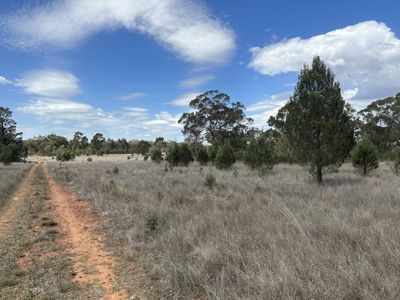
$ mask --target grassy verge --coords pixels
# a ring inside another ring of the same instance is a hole
[[[56,242],[58,238],[57,223],[46,217],[46,199],[48,199],[48,189],[46,179],[41,166],[36,171],[31,187],[31,194],[19,210],[8,236],[0,243],[0,299],[79,299],[79,289],[73,282],[73,270],[64,249]]]
[[[5,166],[0,164],[0,210],[15,190],[26,175],[31,167],[31,164],[15,163],[9,166]]]

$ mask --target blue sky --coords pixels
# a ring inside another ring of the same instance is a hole
[[[18,129],[28,138],[42,134],[54,133],[70,137],[78,129],[89,136],[102,131],[107,138],[152,139],[162,135],[169,139],[183,140],[177,120],[182,113],[188,110],[188,103],[196,94],[212,89],[220,90],[246,105],[248,115],[254,118],[256,127],[265,128],[267,118],[282,106],[293,91],[299,69],[317,54],[333,69],[341,83],[343,96],[358,109],[372,100],[393,95],[400,90],[400,21],[398,17],[400,3],[394,0],[372,1],[272,1],[250,0],[245,1],[131,0],[82,0],[42,1],[2,0],[0,4],[0,105],[10,107],[18,124]]]

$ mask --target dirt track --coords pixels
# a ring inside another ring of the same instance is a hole
[[[0,241],[7,235],[20,207],[27,204],[32,197],[34,192],[31,188],[32,183],[35,178],[36,168],[43,168],[46,180],[50,193],[45,209],[47,213],[52,219],[56,221],[59,236],[54,242],[59,244],[67,252],[73,267],[73,281],[79,285],[82,289],[82,299],[98,299],[98,295],[102,295],[101,299],[129,299],[126,290],[119,284],[114,271],[116,266],[115,258],[105,249],[102,236],[96,232],[102,220],[93,216],[91,212],[90,203],[86,201],[79,200],[74,194],[58,183],[49,175],[48,171],[47,164],[42,162],[34,166],[20,185],[18,189],[0,212]],[[95,296],[90,293],[84,292],[94,288],[100,292]],[[133,299],[142,299],[141,295],[134,295]]]
[[[32,192],[30,188],[35,173],[36,165],[31,168],[28,174],[24,179],[17,190],[10,198],[6,203],[2,210],[0,208],[0,242],[8,232],[17,212],[21,205],[23,205],[26,199],[30,194]]]

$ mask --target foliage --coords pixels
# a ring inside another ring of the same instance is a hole
[[[233,149],[230,144],[226,143],[220,146],[219,146],[217,154],[215,160],[215,166],[219,169],[228,169],[232,166],[231,165],[235,163],[236,159],[235,158]]]
[[[218,148],[218,146],[214,146],[212,145],[208,147],[207,148],[207,152],[209,160],[214,164],[216,156],[217,156]]]
[[[202,165],[206,165],[208,163],[209,159],[208,153],[206,148],[205,147],[201,147],[198,152],[196,158],[197,161]]]
[[[90,144],[90,146],[92,150],[92,154],[102,155],[104,152],[104,148],[106,141],[102,133],[96,133],[92,138]]]
[[[360,111],[359,113],[361,124],[361,130],[363,134],[367,134],[378,149],[381,154],[400,148],[400,92],[395,97],[391,97],[375,101],[368,105],[365,109]]]
[[[364,176],[368,174],[371,170],[378,168],[379,164],[378,156],[378,152],[376,146],[372,143],[368,137],[364,137],[361,141],[359,141],[351,153],[351,159],[354,167],[358,168]]]
[[[159,162],[162,161],[162,154],[161,150],[157,147],[156,146],[152,146],[149,151],[150,159],[155,162]]]
[[[314,57],[311,68],[306,65],[300,72],[299,79],[294,94],[289,101],[278,113],[277,117],[272,118],[268,121],[280,134],[284,134],[297,161],[309,164],[311,173],[318,183],[322,183],[322,176],[323,172],[340,165],[348,155],[354,143],[354,121],[352,117],[353,110],[342,98],[339,82],[335,82],[334,73],[323,63],[319,57]]]
[[[12,162],[17,161],[24,155],[24,146],[22,142],[22,133],[18,133],[16,130],[16,122],[12,118],[12,111],[4,107],[0,107],[0,162],[3,162],[4,164],[8,164]]]
[[[267,134],[263,134],[257,138],[252,139],[247,146],[246,151],[244,155],[244,163],[254,170],[256,168],[263,173],[271,170],[274,166],[277,160],[274,151],[272,141],[268,139]]]
[[[190,102],[190,107],[193,111],[182,115],[178,122],[183,124],[183,133],[187,139],[195,141],[199,144],[205,138],[211,145],[218,146],[223,144],[229,142],[236,147],[240,147],[244,145],[247,137],[251,130],[249,126],[253,120],[245,116],[244,107],[240,102],[232,102],[229,96],[216,90],[212,90],[198,96]]]
[[[212,173],[208,173],[206,176],[205,180],[205,184],[207,187],[212,188],[214,187],[216,183],[216,179],[214,175]]]
[[[75,155],[73,153],[70,149],[67,149],[62,147],[58,149],[56,155],[56,160],[61,161],[66,161],[73,160],[75,159]]]
[[[192,163],[193,159],[193,158],[190,150],[188,145],[184,143],[185,144],[172,143],[172,144],[168,150],[167,154],[166,159],[171,166],[176,166],[181,165],[188,166],[191,161]]]

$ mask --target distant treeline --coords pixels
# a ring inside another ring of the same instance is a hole
[[[217,167],[228,168],[237,160],[242,160],[253,169],[270,170],[276,162],[298,163],[308,165],[310,172],[320,184],[323,174],[338,168],[345,160],[351,158],[354,165],[363,169],[364,174],[378,166],[377,160],[391,159],[400,164],[400,92],[396,96],[374,101],[364,109],[358,112],[343,99],[339,82],[335,81],[335,75],[318,56],[313,59],[312,65],[303,67],[299,75],[299,79],[292,96],[276,115],[266,120],[270,129],[261,131],[253,126],[253,120],[246,116],[244,104],[232,101],[228,95],[215,90],[208,91],[198,96],[190,102],[190,111],[182,115],[178,122],[182,125],[185,143],[166,142],[162,136],[152,141],[139,140],[129,141],[123,138],[117,140],[107,139],[99,132],[90,138],[77,131],[71,140],[54,134],[34,138],[22,142],[21,134],[16,132],[16,123],[11,119],[12,113],[8,108],[0,108],[0,161],[7,162],[14,161],[26,155],[37,155],[54,156],[61,160],[68,160],[80,155],[129,154],[140,154],[157,162],[165,158],[161,153],[166,152],[166,160],[172,165],[187,165],[196,158],[201,163],[213,162]]]

